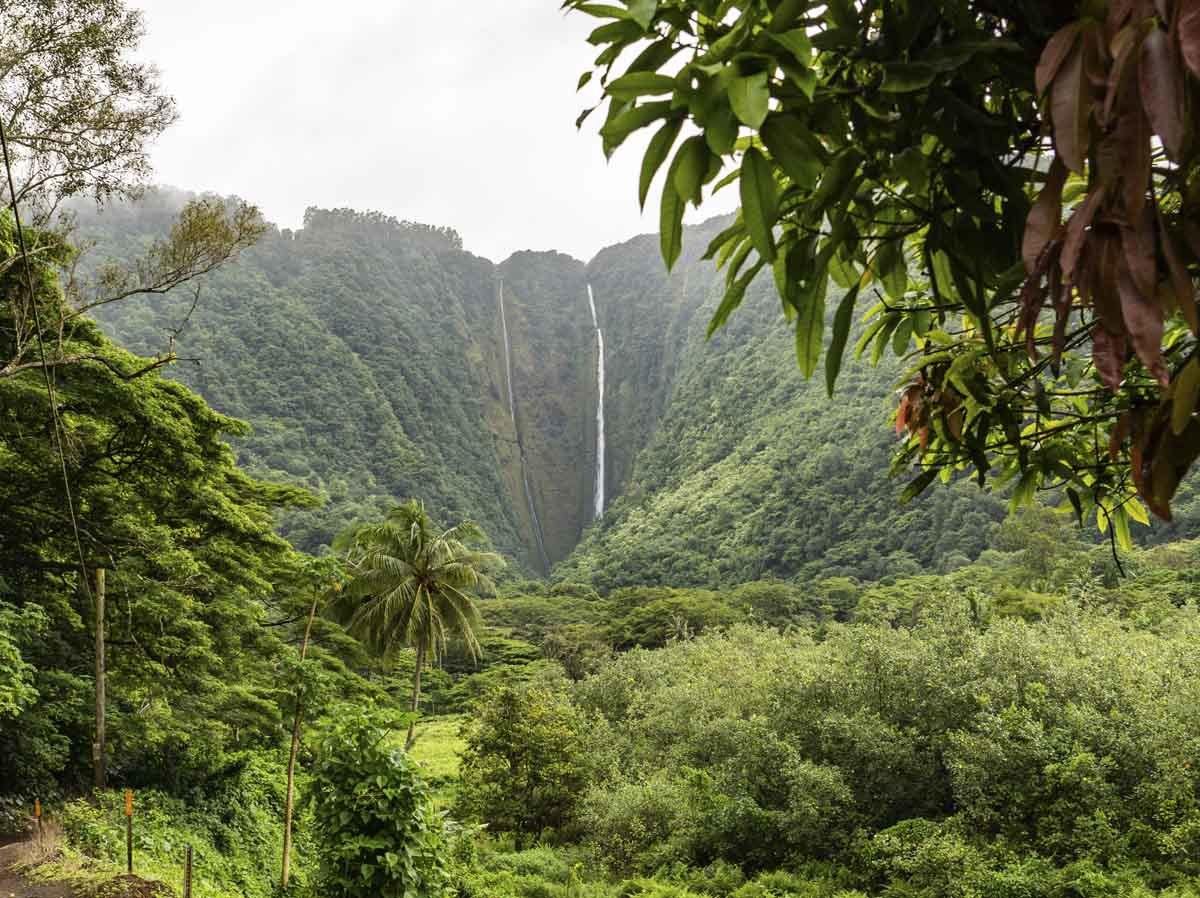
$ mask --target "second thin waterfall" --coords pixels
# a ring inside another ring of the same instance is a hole
[[[604,407],[605,385],[605,354],[603,332],[599,325],[592,286],[588,284],[587,288],[589,305],[598,343],[598,370],[597,374],[598,390],[598,397],[596,417],[597,433],[594,499],[594,519],[599,519],[603,514],[605,503],[605,414]]]

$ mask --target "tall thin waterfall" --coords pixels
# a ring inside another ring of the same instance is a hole
[[[525,452],[515,413],[515,395],[512,376],[511,353],[504,303],[503,280],[499,278],[497,286],[497,295],[504,345],[505,372],[510,412],[518,447],[523,485],[538,550],[545,569],[549,571],[550,565],[544,545],[543,531],[536,509],[529,484]]]
[[[587,288],[589,305],[598,343],[598,370],[597,374],[598,390],[598,397],[596,417],[597,433],[594,502],[594,518],[599,519],[603,514],[605,503],[605,419],[604,405],[605,391],[605,353],[603,332],[599,325],[592,286],[588,283]]]

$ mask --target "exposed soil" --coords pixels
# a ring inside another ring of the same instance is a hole
[[[13,867],[24,857],[28,844],[24,841],[11,841],[6,843],[0,842],[0,898],[169,898],[172,894],[171,890],[162,884],[145,880],[133,875],[115,876],[105,881],[95,889],[89,889],[86,896],[81,895],[67,883],[59,881],[40,882],[31,880]]]
[[[23,840],[0,845],[0,898],[77,898],[76,894],[67,884],[58,882],[32,882],[11,868],[27,844]]]

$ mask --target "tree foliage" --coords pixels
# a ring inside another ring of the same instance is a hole
[[[668,266],[679,257],[683,206],[702,201],[705,185],[739,184],[741,208],[737,219],[708,250],[725,271],[727,289],[710,327],[721,327],[760,271],[771,269],[804,374],[815,373],[826,332],[826,299],[832,284],[843,288],[824,355],[830,390],[840,369],[857,303],[874,294],[858,349],[877,360],[890,348],[910,370],[897,409],[896,430],[908,437],[896,461],[922,469],[910,492],[966,472],[1014,485],[1014,502],[1026,502],[1040,489],[1065,487],[1073,504],[1125,538],[1131,520],[1145,519],[1135,494],[1160,517],[1169,517],[1169,501],[1200,448],[1195,439],[1195,277],[1200,248],[1195,110],[1200,94],[1200,16],[1191,0],[1091,3],[966,0],[938,4],[789,0],[673,0],[615,5],[569,0],[563,5],[605,20],[591,35],[607,114],[600,133],[608,153],[644,126],[659,128],[644,154],[640,194],[663,167],[661,246]]]
[[[143,32],[142,14],[122,0],[10,0],[0,11],[0,105],[5,109],[5,128],[16,173],[16,201],[30,201],[44,216],[65,197],[86,193],[99,200],[128,192],[149,177],[148,144],[176,119],[174,101],[162,92],[155,67],[135,58]],[[0,192],[7,196],[6,182]]]

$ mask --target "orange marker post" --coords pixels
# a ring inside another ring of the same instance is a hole
[[[133,818],[133,793],[131,789],[126,789],[124,794],[125,800],[125,813],[127,824],[127,872],[132,875],[133,872],[132,820]]]
[[[42,810],[40,799],[35,799],[34,813],[38,834],[39,850],[44,853],[44,846]]]

